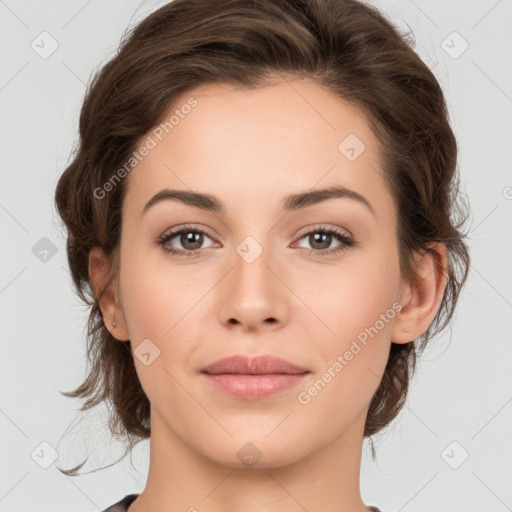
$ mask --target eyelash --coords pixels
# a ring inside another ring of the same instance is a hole
[[[353,237],[346,235],[334,228],[325,228],[321,226],[317,226],[311,230],[301,235],[298,240],[300,240],[309,235],[319,233],[331,235],[335,236],[341,243],[336,248],[320,250],[314,249],[306,249],[308,255],[314,253],[318,253],[318,257],[323,257],[335,254],[345,250],[349,247],[355,246],[357,243]],[[166,248],[165,244],[177,236],[183,233],[199,233],[214,239],[208,232],[202,229],[190,226],[186,226],[166,234],[158,238],[157,243],[167,253],[180,258],[187,258],[196,256],[201,250],[187,251],[171,248]]]

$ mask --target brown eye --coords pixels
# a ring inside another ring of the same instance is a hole
[[[205,241],[205,237],[211,240],[211,238],[206,231],[198,228],[189,228],[185,227],[171,232],[159,238],[158,243],[165,252],[181,257],[190,257],[200,253],[203,248],[203,244]],[[173,240],[176,244],[176,240],[181,247],[174,247]]]
[[[321,250],[328,249],[331,244],[332,240],[332,235],[325,233],[320,233],[316,232],[318,233],[309,234],[308,240],[312,247]]]
[[[347,235],[333,228],[318,228],[318,227],[301,236],[300,240],[305,239],[310,246],[308,253],[320,256],[327,256],[344,250],[351,246],[355,245],[356,243],[352,236]],[[337,245],[331,248],[333,241],[338,241]],[[303,248],[308,249],[308,247]]]
[[[193,250],[200,249],[203,243],[203,234],[199,232],[189,231],[185,231],[187,232],[182,232],[179,239],[184,249],[189,250]]]

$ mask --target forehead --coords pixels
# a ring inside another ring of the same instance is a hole
[[[241,206],[248,201],[278,201],[290,192],[339,185],[352,189],[366,196],[377,209],[389,207],[390,196],[386,192],[377,155],[377,141],[364,114],[356,107],[310,80],[281,81],[258,89],[246,89],[227,84],[209,84],[186,92],[176,99],[159,126],[151,130],[142,140],[147,143],[151,139],[151,148],[130,174],[126,202],[139,213],[148,199],[163,188],[177,188],[209,193]]]

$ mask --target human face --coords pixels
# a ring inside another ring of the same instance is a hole
[[[249,441],[262,455],[259,467],[270,467],[296,461],[332,443],[358,421],[362,431],[366,411],[383,374],[390,348],[392,327],[400,286],[395,204],[381,174],[376,138],[362,112],[315,83],[297,79],[252,90],[217,84],[186,92],[173,107],[173,111],[194,97],[198,104],[160,139],[149,133],[157,143],[130,173],[124,205],[121,243],[120,294],[126,325],[135,355],[140,344],[150,356],[133,358],[141,384],[151,404],[152,428],[164,430],[168,439],[183,443],[209,459],[233,467],[244,467],[239,452]],[[259,399],[236,396],[223,392],[200,370],[220,358],[235,355],[275,355],[309,370],[294,386]],[[195,207],[175,199],[158,201],[145,209],[148,202],[164,188],[211,195],[224,207],[215,211]],[[286,197],[332,187],[344,187],[365,198],[336,197],[282,209]],[[186,224],[189,236],[175,236],[160,246],[158,240]],[[354,242],[350,244],[323,232],[328,229]],[[171,248],[189,257],[179,257],[166,251]]]

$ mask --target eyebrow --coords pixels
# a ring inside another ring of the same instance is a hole
[[[317,189],[288,195],[282,200],[281,207],[283,212],[294,211],[308,207],[322,202],[329,199],[338,198],[346,198],[354,200],[366,206],[375,217],[376,213],[370,202],[362,195],[354,191],[341,186],[333,186],[327,188]],[[158,192],[147,202],[142,211],[141,216],[145,214],[151,207],[163,201],[171,200],[180,202],[189,206],[216,213],[225,213],[225,208],[222,202],[213,195],[184,190],[170,189],[165,188]]]

